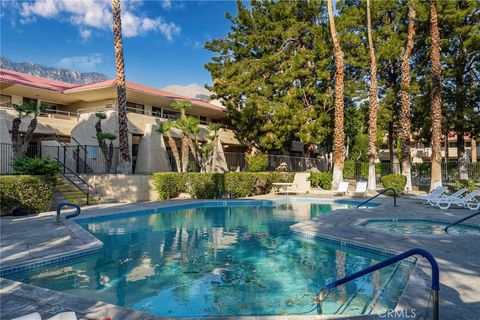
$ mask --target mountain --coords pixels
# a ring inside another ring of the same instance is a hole
[[[101,73],[93,72],[89,72],[81,73],[75,70],[71,70],[60,68],[47,67],[43,65],[31,62],[19,62],[21,63],[14,62],[4,57],[0,57],[0,68],[6,69],[23,73],[55,80],[76,84],[85,84],[107,80],[107,76]]]
[[[182,95],[189,97],[194,98],[208,102],[218,106],[223,107],[223,106],[219,100],[212,100],[210,97],[213,93],[207,89],[197,84],[191,84],[187,86],[171,85],[163,88],[163,90]]]

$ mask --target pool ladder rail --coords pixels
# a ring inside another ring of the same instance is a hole
[[[391,265],[414,255],[420,255],[427,259],[430,263],[432,271],[432,278],[431,285],[433,305],[433,320],[439,320],[439,269],[438,264],[433,256],[428,252],[420,248],[414,248],[393,257],[387,259],[365,269],[328,284],[323,288],[321,289],[317,299],[317,313],[322,315],[322,302],[327,298],[329,294],[334,288],[353,280],[371,273],[375,271]]]
[[[397,207],[397,194],[395,189],[391,188],[388,188],[381,191],[376,195],[359,204],[357,207],[358,208],[366,204],[372,200],[387,192],[388,191],[393,191],[393,198],[394,206]]]
[[[81,214],[81,210],[80,206],[74,203],[63,201],[57,205],[56,214],[56,223],[60,223],[60,219],[61,211],[64,207],[73,207],[76,209],[75,213],[66,215],[66,219],[68,219],[73,218]]]
[[[479,211],[466,217],[459,220],[450,224],[444,228],[444,232],[447,233],[448,233],[448,229],[460,223],[465,221],[478,215],[480,215],[480,209]]]

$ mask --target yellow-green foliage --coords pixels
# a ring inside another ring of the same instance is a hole
[[[46,176],[14,175],[16,176],[0,176],[0,194],[2,211],[4,210],[8,212],[16,208],[26,209],[37,212],[47,211],[49,204],[54,192],[56,183],[56,177]]]
[[[404,190],[406,185],[407,179],[405,176],[398,174],[390,174],[381,177],[382,185],[383,183],[384,188],[392,188],[396,191],[397,195],[401,195],[402,194]],[[388,192],[387,194],[393,194],[392,192]]]
[[[325,190],[331,190],[333,177],[332,173],[328,172],[311,172],[309,179],[311,183],[312,187],[317,188],[317,187],[321,188]]]
[[[177,197],[180,193],[186,191],[185,181],[184,174],[176,172],[163,172],[153,174],[153,183],[157,192],[159,200],[163,200]]]

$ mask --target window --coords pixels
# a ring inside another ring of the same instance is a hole
[[[7,95],[0,94],[0,106],[3,107],[11,107],[11,96]]]
[[[33,98],[23,97],[23,103],[34,105],[37,105],[38,104],[38,100]]]
[[[87,158],[90,159],[97,159],[97,147],[93,146],[87,146]]]
[[[156,107],[152,106],[152,115],[158,117],[162,117],[162,108],[160,107]]]
[[[144,105],[131,102],[127,102],[127,111],[132,112],[143,114],[144,114]]]
[[[208,124],[207,119],[207,117],[203,116],[199,116],[198,119],[199,117],[200,124],[204,124],[204,125]]]
[[[178,112],[168,110],[164,109],[163,110],[163,118],[165,118],[173,120],[177,119],[177,118],[179,114]]]

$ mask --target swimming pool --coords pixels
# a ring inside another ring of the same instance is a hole
[[[408,234],[430,235],[445,234],[444,228],[451,224],[443,221],[411,218],[392,219],[372,218],[364,221],[359,225],[369,228],[377,229],[392,232]],[[462,224],[458,224],[448,229],[448,234],[480,234],[480,227],[472,225]]]
[[[270,204],[209,203],[189,208],[162,209],[157,213],[148,212],[80,220],[80,224],[104,243],[103,252],[59,264],[6,276],[8,278],[51,289],[151,313],[160,316],[180,317],[236,315],[316,314],[314,297],[320,288],[330,281],[360,270],[386,258],[382,255],[336,246],[330,243],[304,239],[294,236],[288,228],[294,223],[330,212],[335,209],[353,206],[354,202],[328,203],[315,203],[308,201]],[[353,281],[333,292],[323,306],[324,314],[344,313],[357,314],[376,312],[395,307],[410,274],[413,263],[404,263],[391,266],[373,274]]]

